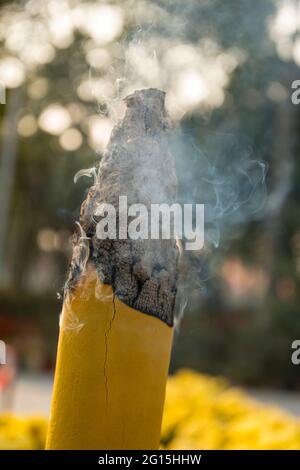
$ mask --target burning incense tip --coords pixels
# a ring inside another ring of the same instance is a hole
[[[134,240],[118,236],[115,240],[97,238],[95,214],[98,206],[104,203],[113,205],[117,211],[117,226],[122,216],[119,210],[119,197],[126,196],[128,204],[143,204],[150,210],[151,204],[172,204],[176,201],[177,185],[174,162],[168,146],[168,134],[172,126],[164,105],[165,93],[156,89],[148,89],[135,92],[124,99],[127,106],[124,118],[114,128],[106,151],[100,163],[95,181],[81,207],[80,224],[89,242],[89,251],[82,241],[82,234],[78,233],[74,238],[73,255],[69,277],[66,287],[67,291],[73,287],[84,268],[80,262],[82,258],[81,249],[88,253],[88,263],[94,264],[101,282],[112,286],[114,294],[123,302],[137,310],[157,317],[169,325],[173,325],[173,315],[177,286],[177,268],[178,250],[175,239],[165,240],[142,239]]]

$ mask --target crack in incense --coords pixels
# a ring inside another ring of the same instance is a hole
[[[108,337],[110,332],[112,328],[113,322],[115,318],[116,314],[115,295],[113,292],[112,307],[113,305],[113,313],[111,318],[109,324],[108,328],[105,333],[105,346],[104,367],[104,374],[105,386],[106,404],[106,408],[108,408],[108,380],[107,371],[108,351]]]

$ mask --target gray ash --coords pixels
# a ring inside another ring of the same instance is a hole
[[[128,206],[135,203],[144,204],[150,213],[150,205],[166,203],[170,205],[176,201],[177,185],[174,162],[168,146],[168,135],[171,129],[171,123],[164,106],[165,94],[161,91],[154,89],[136,91],[125,99],[127,109],[124,118],[114,128],[106,151],[99,165],[97,182],[90,190],[81,208],[80,224],[89,240],[89,247],[84,243],[84,249],[89,248],[87,262],[94,263],[100,280],[111,285],[116,296],[123,302],[137,310],[158,317],[169,325],[173,325],[173,317],[177,286],[177,273],[178,251],[174,240],[133,240],[129,239],[103,240],[96,238],[96,222],[94,216],[97,206],[102,203],[112,204],[118,210],[119,196],[127,196]],[[79,260],[82,243],[82,234],[74,235],[73,254],[69,277],[66,287],[67,291],[75,285],[84,268],[80,265]]]

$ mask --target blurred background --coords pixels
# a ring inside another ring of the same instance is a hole
[[[180,310],[182,319],[176,335],[170,373],[186,367],[200,373],[195,377],[224,376],[231,384],[240,386],[262,403],[275,404],[294,415],[300,415],[300,367],[291,362],[293,340],[300,339],[300,165],[298,156],[300,144],[300,107],[291,102],[292,82],[300,78],[300,2],[295,0],[234,1],[209,0],[132,0],[92,1],[70,0],[1,1],[0,13],[0,337],[7,345],[7,365],[0,366],[0,410],[18,413],[48,413],[61,307],[61,297],[71,252],[70,238],[75,228],[80,206],[92,181],[83,177],[75,185],[72,180],[77,171],[97,164],[107,144],[112,127],[124,111],[122,98],[136,89],[157,87],[167,91],[166,105],[176,127],[174,147],[179,183],[179,200],[206,204],[206,241],[202,252],[187,256],[192,267],[184,285]],[[206,444],[188,444],[216,447],[221,445],[213,441]],[[300,426],[296,433],[300,449]]]

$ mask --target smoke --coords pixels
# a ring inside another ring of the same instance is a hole
[[[185,310],[194,294],[198,298],[207,294],[208,281],[213,281],[213,265],[218,249],[222,251],[232,239],[240,237],[247,228],[250,221],[263,219],[266,214],[267,188],[266,184],[267,164],[263,161],[256,158],[254,148],[247,138],[235,133],[213,133],[201,146],[194,136],[181,130],[174,134],[171,140],[172,153],[175,157],[179,182],[179,191],[178,198],[180,203],[200,203],[205,205],[205,241],[204,248],[198,252],[182,252],[179,269],[180,275],[180,282],[176,310],[176,325],[179,326]]]
[[[112,60],[105,73],[95,65],[90,67],[90,74],[89,78],[92,94],[99,104],[98,111],[107,114],[114,123],[120,118],[124,109],[120,105],[121,99],[138,89],[153,88],[161,89],[167,92],[166,106],[173,120],[179,122],[183,117],[192,113],[203,114],[210,112],[223,104],[227,85],[233,72],[245,59],[243,51],[237,47],[225,47],[220,45],[214,36],[207,31],[207,27],[199,28],[197,20],[202,18],[203,9],[207,8],[206,2],[198,2],[191,0],[185,2],[176,2],[136,1],[126,2],[127,22],[127,33],[111,47],[109,52]]]
[[[266,181],[268,166],[259,156],[259,150],[254,142],[239,130],[228,132],[212,131],[209,121],[213,113],[221,109],[225,102],[233,75],[249,58],[249,53],[255,50],[257,57],[264,57],[269,46],[268,41],[263,41],[258,52],[252,36],[260,36],[265,27],[266,18],[272,13],[273,1],[265,2],[264,6],[250,5],[243,1],[238,12],[234,27],[229,4],[219,1],[149,1],[126,1],[128,32],[114,46],[112,53],[113,59],[105,77],[101,71],[101,86],[95,91],[95,84],[99,78],[95,69],[91,67],[90,72],[91,85],[94,89],[94,97],[99,102],[98,111],[111,119],[112,123],[116,123],[123,113],[122,98],[138,89],[155,87],[166,91],[166,107],[176,127],[170,139],[170,143],[176,162],[179,185],[178,199],[180,203],[197,203],[205,205],[205,248],[197,254],[188,254],[189,260],[185,261],[184,242],[181,261],[185,271],[179,290],[181,301],[177,311],[180,319],[187,304],[186,291],[193,286],[204,294],[206,281],[211,277],[209,266],[213,251],[226,245],[228,241],[241,235],[251,221],[262,219],[266,213],[267,192]],[[192,116],[202,117],[202,129],[190,127]],[[108,81],[113,82],[113,90],[105,85]],[[214,128],[227,128],[222,123]],[[247,78],[250,87],[252,77]],[[253,22],[253,15],[258,19]]]
[[[167,92],[166,99],[167,109],[173,120],[180,127],[192,115],[199,114],[209,119],[211,112],[222,106],[231,75],[245,60],[245,52],[237,47],[221,46],[216,39],[216,29],[219,24],[228,21],[228,9],[219,0],[198,2],[194,0],[168,2],[159,0],[151,1],[126,1],[128,32],[114,47],[114,59],[107,71],[108,79],[114,83],[114,93],[110,96],[103,94],[100,101],[98,96],[99,112],[108,114],[114,124],[123,113],[122,99],[137,89],[156,87]],[[223,234],[230,237],[238,226],[258,217],[266,198],[266,188],[265,184],[266,164],[257,159],[251,143],[234,133],[214,133],[208,142],[200,142],[185,125],[185,130],[175,131],[171,143],[177,164],[180,186],[179,201],[205,203],[206,242],[217,247]],[[91,88],[97,83],[97,73],[91,66],[90,72]],[[210,20],[213,11],[214,23]],[[242,30],[240,24],[236,30]],[[102,84],[106,80],[102,75]]]
[[[174,136],[172,140],[172,151],[176,159],[180,185],[179,190],[179,200],[183,203],[193,202],[205,204],[205,243],[218,248],[221,238],[226,239],[233,237],[239,228],[252,220],[258,219],[263,216],[267,194],[266,187],[266,180],[267,164],[255,158],[253,147],[246,138],[230,133],[214,133],[205,144],[199,146],[193,135],[180,133]]]

